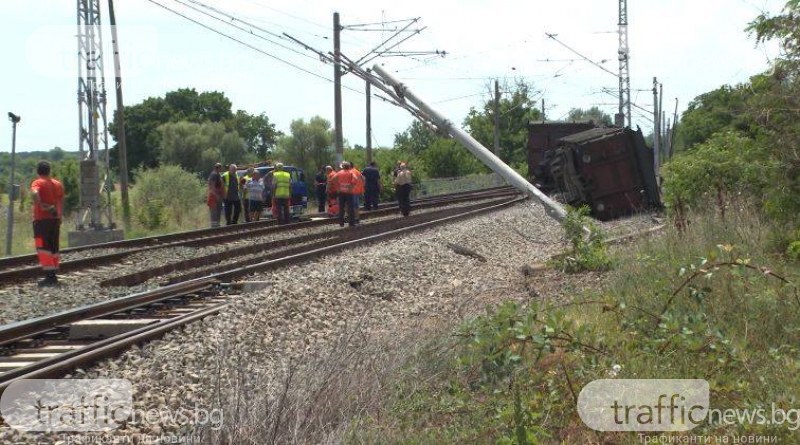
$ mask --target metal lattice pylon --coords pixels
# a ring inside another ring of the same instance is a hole
[[[107,102],[104,77],[100,0],[77,0],[77,29],[79,66],[78,85],[79,129],[79,149],[81,158],[80,171],[80,210],[78,224],[79,229],[85,228],[87,215],[89,219],[88,227],[97,230],[112,227],[112,215],[110,203],[110,188],[106,187],[109,195],[105,203],[101,203],[100,196],[103,186],[109,178],[109,160],[106,106]],[[101,184],[98,165],[101,149],[104,155],[105,179]]]
[[[616,125],[631,127],[630,76],[629,63],[628,28],[628,19],[627,0],[619,0],[619,47],[618,51],[619,63],[619,110]]]

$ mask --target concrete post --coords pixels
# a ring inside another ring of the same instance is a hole
[[[554,201],[530,183],[462,129],[452,123],[417,97],[404,85],[379,65],[374,65],[373,70],[378,74],[389,84],[394,88],[398,96],[411,102],[432,119],[438,127],[444,130],[460,143],[492,170],[501,176],[513,186],[542,203],[549,216],[561,222],[566,216],[566,211],[562,205]]]

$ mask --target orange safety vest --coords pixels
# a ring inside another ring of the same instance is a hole
[[[326,190],[327,194],[332,195],[336,194],[338,191],[338,184],[336,179],[337,173],[336,171],[332,171],[327,178],[328,180]]]
[[[365,188],[363,176],[359,170],[355,168],[351,169],[356,180],[356,183],[354,189],[354,194],[359,195],[364,194],[364,188]]]
[[[40,176],[31,183],[31,191],[38,193],[40,204],[34,204],[33,209],[33,220],[56,219],[61,219],[64,194],[64,188],[61,182],[53,178]],[[44,210],[41,204],[48,204],[53,206],[53,211]]]
[[[353,194],[356,186],[357,180],[352,170],[347,169],[339,171],[336,175],[336,180],[339,193],[346,194]]]

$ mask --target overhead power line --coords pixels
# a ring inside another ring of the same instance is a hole
[[[419,20],[419,17],[413,19],[401,29],[390,36],[389,38],[385,39],[379,44],[362,57],[355,62],[356,64],[360,64],[366,57],[375,52],[384,45],[393,39],[397,36]],[[419,32],[421,30],[416,30],[415,34]],[[391,49],[390,47],[386,50]]]
[[[228,21],[197,8],[197,7],[187,4],[181,0],[172,0],[186,7],[215,20],[249,34],[255,37],[266,41],[289,51],[305,57],[314,58],[307,54],[278,42],[257,34],[252,31],[254,29],[282,39],[282,36],[273,32],[239,19],[230,14],[196,0],[187,0],[191,3],[214,12],[219,15],[226,17]],[[240,22],[253,29],[247,29],[236,24],[235,22]]]
[[[546,36],[551,39],[558,43],[567,49],[580,57],[586,61],[617,78],[619,77],[618,73],[615,73],[604,67],[600,64],[592,60],[586,56],[562,42],[556,38],[556,34],[549,33],[545,33]]]
[[[146,0],[149,2],[204,28],[214,33],[240,44],[249,48],[255,51],[305,73],[326,81],[331,83],[334,82],[330,79],[317,73],[313,72],[281,58],[264,50],[244,41],[223,32],[173,9],[154,0]],[[349,87],[344,88],[363,95],[363,92]]]
[[[391,21],[378,22],[359,24],[355,24],[347,25],[342,27],[343,29],[352,30],[360,30],[355,28],[370,26],[384,25],[398,23],[403,23],[411,21],[413,22],[418,21],[419,17],[415,18],[395,20]]]

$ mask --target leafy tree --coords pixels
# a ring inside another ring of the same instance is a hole
[[[79,183],[80,179],[80,167],[76,158],[69,158],[52,164],[52,175],[61,181],[64,187],[65,194],[64,201],[64,212],[68,213],[78,209],[80,198]]]
[[[422,153],[440,138],[419,120],[414,120],[408,129],[402,133],[395,134],[394,147],[399,150],[409,155],[418,156]]]
[[[424,164],[427,175],[434,178],[443,177],[456,177],[479,172],[483,170],[481,163],[468,150],[452,139],[439,138],[428,149],[421,154],[420,158]]]
[[[664,181],[664,199],[667,205],[681,212],[688,208],[705,205],[709,201],[715,201],[723,212],[730,195],[742,193],[756,198],[759,202],[768,188],[774,166],[769,160],[769,152],[754,140],[734,132],[722,132],[714,135],[709,140],[675,156],[662,170]]]
[[[754,34],[758,43],[776,40],[780,43],[783,56],[782,64],[787,68],[791,70],[798,70],[800,59],[800,15],[800,0],[789,0],[786,3],[781,14],[775,16],[771,16],[765,12],[760,15],[753,21],[749,25],[747,29],[748,33]]]
[[[49,152],[49,159],[53,160],[54,161],[59,161],[63,160],[65,155],[65,151],[60,147],[56,146]]]
[[[535,108],[532,96],[532,88],[528,85],[521,81],[517,81],[510,94],[501,98],[499,105],[500,116],[499,120],[500,140],[500,151],[496,154],[504,161],[509,164],[516,165],[526,162],[527,154],[528,123],[532,120],[538,120],[541,116],[540,110]],[[488,101],[480,111],[472,108],[464,122],[464,125],[473,137],[488,148],[494,146],[494,101]],[[504,89],[509,89],[508,85]]]
[[[230,163],[247,163],[250,159],[245,148],[245,143],[236,132],[226,132],[224,125],[220,123],[205,122],[201,124],[183,121],[163,124],[158,129],[159,138],[161,142],[159,160],[163,164],[178,165],[190,172],[200,174],[209,171],[215,162]]]
[[[755,36],[757,42],[778,41],[781,45],[782,59],[775,61],[769,75],[761,76],[752,82],[757,93],[751,100],[750,114],[760,128],[773,158],[780,166],[772,180],[773,185],[767,205],[767,209],[771,215],[790,226],[790,231],[799,225],[797,215],[800,211],[800,153],[797,149],[800,144],[800,0],[787,1],[781,14],[776,16],[760,15],[750,25],[747,30]]]
[[[136,218],[145,226],[150,229],[162,227],[169,221],[174,221],[179,227],[182,223],[184,215],[190,213],[198,206],[202,206],[205,195],[205,185],[197,176],[184,170],[176,165],[164,165],[154,169],[136,171],[135,175],[136,185],[132,190],[132,200],[137,211]]]
[[[307,172],[315,172],[319,166],[332,164],[334,160],[333,138],[330,121],[316,115],[307,122],[303,119],[293,120],[290,126],[290,135],[282,137],[278,144],[278,157],[285,162],[302,168]]]
[[[585,110],[580,108],[574,108],[569,111],[567,120],[570,122],[575,122],[592,121],[596,124],[607,126],[611,126],[613,123],[612,117],[595,106]]]
[[[265,112],[258,115],[252,115],[242,110],[238,110],[229,122],[229,129],[234,130],[243,138],[246,144],[248,151],[254,154],[260,159],[265,159],[272,151],[282,133],[275,129],[275,124],[271,123]]]
[[[207,92],[199,93],[194,89],[179,89],[179,90],[167,93],[165,96],[165,102],[172,112],[171,120],[175,121],[184,120],[195,122],[211,121],[212,122],[221,122],[233,117],[231,110],[232,105],[222,92]]]
[[[167,93],[164,97],[151,97],[136,105],[125,107],[126,133],[128,166],[130,171],[140,168],[153,168],[159,165],[161,143],[158,128],[165,123],[184,121],[197,123],[234,121],[234,116],[231,110],[231,102],[220,92],[207,92],[199,93],[193,89],[181,89]],[[114,146],[111,152],[111,163],[118,166],[118,148]],[[112,121],[109,126],[112,135],[116,138],[116,122]]]
[[[713,91],[700,95],[691,102],[683,114],[678,129],[678,137],[682,145],[687,148],[706,141],[717,132],[728,130],[735,131],[750,135],[755,135],[756,129],[753,121],[747,112],[749,107],[748,102],[754,94],[750,83],[733,86],[725,85]]]

